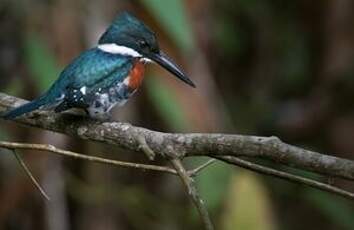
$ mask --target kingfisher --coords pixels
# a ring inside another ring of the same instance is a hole
[[[156,63],[190,86],[195,87],[195,85],[179,67],[160,49],[155,33],[141,21],[128,12],[124,12],[117,16],[112,23],[101,36],[96,47],[87,50],[83,52],[70,63],[61,73],[49,90],[35,100],[6,112],[1,116],[5,119],[13,119],[17,117],[31,112],[38,109],[52,109],[57,113],[76,108],[83,109],[91,118],[99,120],[106,120],[111,118],[110,111],[115,106],[123,106],[127,101],[138,89],[141,85],[144,76],[145,64],[152,62]]]

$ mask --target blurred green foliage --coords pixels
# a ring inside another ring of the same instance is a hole
[[[25,59],[31,73],[33,77],[36,81],[39,88],[42,92],[48,89],[53,82],[58,78],[60,71],[58,67],[57,62],[54,56],[50,51],[46,45],[46,43],[39,35],[32,33],[26,37],[24,46],[25,48]]]
[[[160,82],[157,77],[149,76],[146,80],[147,90],[150,99],[160,115],[160,116],[171,129],[178,132],[182,132],[183,130],[187,130],[188,126],[188,121],[186,120],[184,112],[182,108],[179,104],[179,102],[174,94],[174,92]]]
[[[334,44],[345,45],[342,39],[346,33],[342,31],[334,43],[330,44],[332,34],[337,31],[326,27],[337,22],[333,18],[335,14],[330,12],[336,2],[326,3],[316,2],[314,6],[308,1],[240,1],[222,0],[213,2],[208,2],[210,15],[202,15],[210,25],[206,26],[211,44],[202,44],[206,47],[203,52],[223,96],[238,133],[267,134],[278,135],[294,144],[305,143],[310,147],[327,148],[333,140],[329,141],[330,137],[335,135],[332,126],[338,117],[352,115],[344,114],[336,107],[339,103],[346,111],[351,111],[353,86],[353,68],[345,69],[346,78],[341,80],[342,88],[335,90],[336,96],[329,114],[320,125],[316,124],[305,131],[297,130],[302,124],[293,127],[279,128],[274,122],[288,117],[289,112],[277,116],[278,112],[288,108],[288,101],[300,100],[307,108],[315,108],[320,103],[307,95],[315,94],[319,99],[330,97],[332,92],[320,87],[327,79],[331,79],[330,85],[342,76],[336,73],[337,68],[351,62],[348,57],[336,56],[327,50],[338,50]],[[295,229],[285,223],[283,217],[291,218],[306,211],[310,206],[318,211],[314,217],[310,216],[304,221],[304,226],[316,226],[316,222],[322,222],[340,229],[354,229],[354,210],[351,202],[326,193],[311,189],[298,189],[299,186],[279,181],[275,183],[267,180],[266,187],[260,177],[240,171],[220,163],[216,163],[203,171],[196,179],[198,187],[215,220],[224,229],[276,229],[279,225],[287,229]],[[93,186],[77,181],[69,180],[68,193],[75,202],[71,201],[75,211],[80,210],[78,203],[86,208],[100,204],[114,204],[128,213],[125,217],[138,229],[146,228],[145,223],[158,222],[170,214],[192,212],[183,210],[187,205],[179,204],[172,207],[157,199],[155,194],[143,191],[139,186],[120,187],[115,184]],[[189,4],[181,0],[140,0],[133,3],[141,3],[156,20],[183,58],[200,48],[196,44],[192,23],[188,16],[194,11],[186,8]],[[23,42],[25,63],[36,86],[42,92],[47,89],[58,76],[60,72],[55,56],[50,50],[50,39],[56,39],[47,34],[48,40],[41,36],[39,32],[34,32],[22,37]],[[192,125],[178,99],[178,93],[171,87],[164,85],[154,75],[146,78],[147,93],[152,104],[166,128],[176,132],[186,131]],[[13,0],[21,15],[25,15],[24,8],[31,5],[33,14],[27,17],[35,19],[28,23],[29,31],[39,31],[34,22],[42,17],[48,19],[43,25],[53,27],[55,22],[44,12],[56,12],[55,17],[65,17],[66,13],[61,12],[55,0],[46,6],[44,0],[38,5],[31,1],[24,4]],[[26,90],[21,78],[13,78],[5,91],[14,95],[19,95]],[[299,208],[288,213],[273,209],[273,204],[288,205],[288,198],[295,199]],[[203,163],[206,159],[188,159],[184,162],[191,168]],[[0,139],[6,139],[8,133],[0,128]],[[312,115],[306,111],[298,116],[305,119]],[[65,11],[71,7],[69,1],[63,1]],[[261,129],[265,119],[270,130]],[[326,64],[331,64],[331,60],[338,65],[327,69]],[[279,217],[279,224],[272,221],[272,215]],[[144,186],[154,187],[152,178]],[[13,41],[11,30],[5,34]],[[192,217],[193,224],[198,223],[200,219]],[[16,215],[20,216],[21,208],[17,208]],[[320,116],[321,112],[315,111],[315,117]],[[18,30],[27,31],[27,28],[18,27]],[[274,190],[270,196],[267,188]],[[156,187],[160,189],[161,185],[159,180]],[[351,136],[350,131],[346,130],[346,135]],[[345,52],[352,49],[345,46]],[[328,77],[328,70],[334,71]],[[107,196],[107,191],[115,195]],[[296,171],[302,175],[313,176]],[[204,7],[202,0],[199,7]],[[346,29],[344,23],[340,28]],[[343,130],[336,130],[337,134]]]
[[[203,197],[204,200],[207,206],[212,213],[215,213],[222,208],[223,202],[225,198],[225,191],[230,185],[230,179],[233,172],[234,174],[236,170],[230,166],[220,162],[216,162],[204,170],[198,176],[196,180],[198,188]],[[192,164],[194,167],[208,160],[207,159],[203,160],[204,159],[193,159]]]
[[[353,219],[354,213],[353,206],[354,202],[348,200],[341,197],[339,197],[320,191],[308,188],[304,194],[303,198],[320,210],[321,213],[327,218],[328,218],[339,226],[343,229],[352,230],[354,229],[354,217]]]
[[[232,230],[236,229],[249,230],[272,230],[277,228],[273,219],[273,213],[267,190],[264,185],[255,174],[243,170],[241,173],[236,174],[232,174],[232,178],[230,182],[230,186],[226,194],[226,199],[224,199],[225,205],[224,213],[221,219],[222,230]]]
[[[149,11],[155,16],[157,20],[168,34],[172,41],[184,52],[192,52],[195,48],[195,44],[192,30],[190,21],[188,20],[187,13],[182,0],[171,0],[167,1],[163,0],[140,0]]]

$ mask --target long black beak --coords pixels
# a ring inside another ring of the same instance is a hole
[[[164,68],[178,78],[187,84],[195,88],[196,87],[194,83],[189,79],[173,61],[165,54],[161,51],[158,53],[150,53],[147,55],[146,56],[150,59],[158,64]]]

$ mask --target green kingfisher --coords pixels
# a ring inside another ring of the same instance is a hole
[[[120,106],[124,105],[127,101],[137,90],[142,82],[144,74],[145,64],[151,62],[157,63],[178,78],[194,88],[196,86],[168,56],[160,50],[155,33],[141,21],[127,12],[124,12],[116,17],[113,22],[103,34],[100,38],[97,46],[82,53],[69,64],[61,73],[59,77],[54,83],[48,91],[38,98],[28,103],[6,112],[2,117],[6,119],[11,119],[38,109],[54,109],[55,112],[60,112],[75,108],[84,109],[89,116],[95,119],[105,120],[110,118],[110,111],[115,105]]]

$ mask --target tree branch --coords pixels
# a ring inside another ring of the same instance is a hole
[[[265,137],[241,135],[219,134],[200,134],[202,133],[180,134],[164,133],[133,126],[127,123],[114,122],[108,123],[101,123],[73,114],[57,114],[45,111],[35,112],[28,116],[17,118],[16,122],[26,125],[54,131],[83,139],[106,143],[118,146],[135,151],[142,151],[141,146],[141,141],[138,137],[143,137],[152,152],[157,153],[160,157],[177,158],[181,158],[194,155],[220,156],[237,156],[258,157],[266,159],[293,167],[319,173],[330,176],[354,180],[354,161],[327,155],[312,151],[307,150],[284,143],[276,137]],[[26,101],[1,93],[0,94],[0,113],[17,106],[26,102]]]
[[[88,161],[98,163],[110,165],[127,168],[133,168],[143,170],[155,171],[160,172],[167,173],[175,175],[178,175],[174,169],[168,167],[153,165],[141,164],[129,162],[120,161],[108,159],[95,156],[90,156],[56,148],[55,146],[44,144],[31,144],[10,142],[0,141],[0,148],[8,149],[14,151],[19,149],[32,150],[36,150],[41,152],[46,151],[44,152],[49,152],[63,156],[70,157],[74,158]]]
[[[337,187],[324,183],[311,179],[277,170],[264,166],[245,160],[235,157],[226,156],[224,157],[218,157],[216,158],[227,163],[241,167],[247,169],[263,174],[268,175],[300,184],[304,184],[309,186],[315,188],[332,193],[348,198],[354,200],[354,193],[349,192],[341,189]]]

